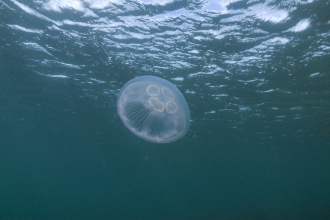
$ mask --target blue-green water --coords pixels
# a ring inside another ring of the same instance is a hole
[[[43,1],[1,0],[0,5],[0,219],[236,219],[330,219],[330,4],[329,0],[261,1],[169,1],[145,1],[57,0]],[[150,143],[135,136],[123,125],[117,113],[117,97],[122,87],[128,80],[141,75],[152,75],[164,78],[177,86],[189,104],[191,118],[189,130],[185,136],[176,142],[165,144]]]

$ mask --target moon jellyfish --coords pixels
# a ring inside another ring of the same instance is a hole
[[[189,127],[190,117],[189,108],[186,101],[178,88],[168,81],[158,77],[152,76],[141,76],[128,81],[123,87],[119,95],[117,102],[117,110],[120,117],[125,126],[135,135],[148,141],[156,143],[168,143],[173,142],[183,137],[187,132]]]

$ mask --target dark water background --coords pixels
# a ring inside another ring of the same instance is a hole
[[[0,219],[307,219],[330,219],[330,2],[326,0],[292,1],[166,1],[31,1],[1,0],[0,8]],[[116,112],[117,96],[123,84],[134,77],[142,75],[157,75],[174,83],[185,96],[191,111],[191,126],[185,137],[171,144],[158,144],[150,143],[136,137],[125,128]]]

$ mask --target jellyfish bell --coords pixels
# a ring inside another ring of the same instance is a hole
[[[186,101],[178,88],[168,81],[158,77],[152,76],[141,76],[128,81],[122,88],[117,101],[117,110],[120,117],[125,126],[135,135],[148,141],[156,143],[168,143],[173,142],[183,137],[186,133],[188,131],[190,118],[189,108]]]

